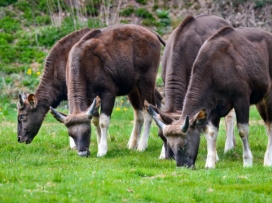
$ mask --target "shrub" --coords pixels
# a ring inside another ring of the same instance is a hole
[[[36,19],[36,23],[40,25],[50,25],[51,21],[50,17],[48,15],[44,15],[42,16],[37,16]]]
[[[160,23],[158,22],[154,19],[143,19],[142,21],[142,25],[147,26],[160,26]]]
[[[158,18],[169,18],[169,11],[171,10],[167,10],[157,9],[156,12],[156,16],[157,14]]]
[[[20,29],[20,23],[17,19],[9,17],[10,16],[6,16],[1,19],[0,20],[0,30],[1,28],[4,32],[11,33],[15,33],[18,29],[19,27]]]
[[[129,7],[125,9],[124,9],[120,12],[120,16],[122,16],[127,17],[132,15],[134,11],[134,8],[133,7]]]
[[[140,4],[145,5],[147,4],[147,0],[136,0],[136,2]]]
[[[51,47],[52,46],[56,43],[56,41],[60,39],[69,33],[75,30],[73,25],[67,26],[63,25],[65,26],[59,27],[55,27],[51,26],[40,30],[40,31],[37,35],[37,41],[39,46]]]
[[[4,42],[9,43],[13,42],[14,38],[14,36],[10,34],[4,33],[0,33],[0,40],[3,39],[4,41],[3,40],[4,45],[6,43]],[[2,43],[1,44],[2,46]]]
[[[3,0],[5,1],[0,1],[0,7],[4,7],[14,3],[18,1],[16,0]]]
[[[154,19],[153,15],[146,9],[144,8],[140,8],[136,10],[135,13],[136,16],[139,17],[147,19]]]

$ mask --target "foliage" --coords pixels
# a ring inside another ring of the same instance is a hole
[[[136,2],[140,4],[145,5],[147,4],[147,0],[136,0]]]
[[[169,15],[169,11],[171,10],[167,10],[157,9],[156,12],[157,15],[160,20],[160,24],[162,27],[169,26],[171,22]]]
[[[0,0],[0,7],[4,7],[14,3],[18,1],[19,0]]]
[[[127,17],[132,15],[134,12],[134,8],[133,7],[129,7],[125,9],[124,9],[119,13],[121,17],[122,16]]]
[[[154,17],[153,16],[147,9],[143,8],[138,8],[137,10],[136,8],[135,15],[138,17],[140,17],[144,19],[149,19],[154,20]]]

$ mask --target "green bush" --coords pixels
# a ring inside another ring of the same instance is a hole
[[[14,38],[14,35],[5,33],[1,33],[0,31],[0,40],[3,39],[4,41],[3,42],[4,44],[13,42]],[[2,43],[1,44],[2,46]]]
[[[144,8],[140,8],[136,10],[135,13],[136,16],[139,17],[146,19],[154,19],[153,15],[146,9]]]
[[[41,16],[37,16],[36,19],[36,23],[39,25],[50,25],[51,21],[50,17],[47,15],[43,15]]]
[[[74,31],[74,27],[73,25],[67,26],[63,25],[65,26],[59,27],[54,27],[52,26],[48,27],[44,27],[46,28],[40,30],[40,31],[37,35],[37,41],[39,46],[51,47],[52,46],[60,39],[69,33],[73,32]]]
[[[153,11],[155,11],[159,8],[158,4],[154,4],[152,8]]]
[[[129,7],[125,9],[124,9],[120,12],[120,16],[128,17],[132,15],[134,12],[134,8],[133,7]]]
[[[136,0],[136,2],[140,4],[145,5],[147,4],[147,0]]]
[[[158,22],[154,19],[143,19],[142,21],[142,25],[147,26],[160,26],[159,22]]]
[[[2,18],[0,18],[0,29],[4,30],[2,31],[4,32],[11,33],[15,33],[20,27],[20,23],[17,19],[9,17],[10,16],[6,16]]]
[[[18,1],[16,0],[0,0],[0,7],[4,7],[14,3]]]
[[[158,18],[169,18],[169,11],[171,10],[167,10],[157,9],[156,12],[156,16],[157,14]]]

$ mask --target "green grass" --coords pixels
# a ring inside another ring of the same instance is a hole
[[[236,131],[237,147],[225,155],[223,154],[225,137],[224,125],[221,125],[217,147],[220,160],[216,165],[216,169],[208,170],[204,169],[207,150],[204,136],[201,137],[200,151],[198,157],[195,170],[183,168],[177,168],[174,161],[158,159],[162,144],[157,135],[157,128],[153,123],[149,142],[149,146],[146,152],[138,152],[126,148],[133,122],[133,111],[129,107],[126,112],[121,107],[120,110],[115,109],[112,116],[108,139],[108,154],[102,158],[96,158],[97,148],[95,132],[92,133],[92,140],[90,148],[91,154],[90,158],[82,158],[77,155],[76,151],[69,149],[68,137],[66,128],[55,120],[49,113],[37,136],[30,145],[18,144],[16,136],[16,111],[11,109],[8,115],[2,118],[0,125],[0,134],[1,138],[0,147],[0,202],[271,202],[272,194],[271,176],[272,168],[262,167],[267,141],[264,126],[257,122],[252,122],[250,129],[250,144],[254,158],[254,166],[250,168],[242,168],[242,150],[241,141]],[[260,119],[255,108],[252,108],[251,115],[256,121]]]

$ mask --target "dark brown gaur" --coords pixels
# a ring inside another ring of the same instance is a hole
[[[157,119],[158,115],[151,110],[153,117],[162,131],[175,155],[177,165],[192,167],[195,163],[199,146],[199,139],[200,133],[204,131],[213,141],[211,147],[211,153],[207,157],[206,168],[214,168],[216,160],[216,140],[219,127],[220,117],[226,116],[233,107],[236,114],[238,131],[243,143],[243,163],[244,167],[252,166],[253,158],[248,141],[249,125],[248,127],[250,105],[255,104],[267,128],[268,142],[267,149],[264,158],[264,166],[272,166],[272,91],[271,87],[272,81],[272,35],[264,30],[253,28],[241,28],[235,29],[231,27],[224,27],[205,42],[201,48],[195,61],[192,71],[190,83],[185,98],[182,113],[180,119],[168,125]],[[181,126],[189,126],[187,130]],[[148,108],[153,108],[147,104]]]
[[[78,42],[83,36],[91,30],[90,28],[84,28],[67,35],[58,41],[51,49],[45,61],[44,73],[43,74],[39,85],[34,94],[23,93],[19,94],[17,106],[18,111],[17,136],[19,143],[23,143],[30,144],[38,133],[44,119],[44,118],[48,111],[50,106],[55,108],[59,105],[61,101],[67,100],[66,73],[66,64],[68,57],[69,52],[74,44]],[[94,113],[96,114],[92,117],[92,121],[95,126],[97,131],[100,133],[99,121],[99,117],[98,113]],[[156,104],[159,104],[162,99],[160,94],[156,89],[155,91]],[[73,138],[70,138],[70,148],[76,148]],[[88,106],[92,103],[92,99],[88,99]]]
[[[173,31],[168,40],[162,58],[162,78],[164,82],[164,87],[165,105],[162,112],[169,114],[173,113],[176,114],[182,111],[183,104],[186,92],[188,88],[192,66],[200,48],[206,39],[216,33],[221,28],[227,26],[231,26],[227,21],[222,18],[212,15],[200,15],[195,17],[191,16],[186,17],[184,21]],[[225,147],[225,152],[233,148],[235,144],[234,129],[234,124],[235,114],[232,110],[225,118],[227,136]],[[160,158],[173,158],[173,153],[167,145],[167,141],[160,130],[159,135],[164,141],[164,146]]]
[[[90,155],[89,148],[88,150],[90,143],[90,130],[88,130],[90,125],[90,121],[91,121],[93,115],[97,112],[101,102],[100,98],[97,96],[93,101],[93,102],[89,108],[84,112],[74,115],[68,115],[62,114],[58,112],[51,107],[50,106],[50,111],[55,118],[60,122],[65,124],[68,127],[69,131],[69,135],[77,135],[77,137],[72,137],[74,140],[78,150],[78,155],[81,156],[88,156]],[[86,134],[78,134],[79,128],[81,132],[81,130],[84,129]],[[87,119],[89,122],[88,124],[86,121]]]
[[[57,107],[62,100],[67,100],[66,73],[66,64],[68,57],[69,52],[72,46],[82,37],[92,29],[89,28],[84,28],[74,32],[64,37],[55,44],[50,51],[45,61],[45,65],[44,72],[40,81],[39,85],[34,94],[29,94],[25,93],[19,94],[18,102],[17,104],[18,114],[17,135],[19,143],[23,143],[30,144],[34,138],[37,134],[48,111],[50,106]],[[71,147],[75,147],[73,143],[70,143]],[[91,104],[92,100],[88,103]]]
[[[154,32],[142,26],[130,24],[131,25],[117,25],[101,29],[94,30],[85,35],[78,43],[74,45],[69,55],[67,70],[67,79],[69,110],[69,117],[71,121],[63,122],[68,129],[69,134],[75,141],[79,153],[88,155],[89,151],[88,147],[89,143],[83,144],[85,140],[90,140],[90,119],[80,116],[89,106],[86,98],[93,98],[98,95],[101,99],[101,113],[99,119],[99,123],[101,130],[101,135],[98,135],[98,151],[97,156],[105,156],[108,150],[107,141],[107,132],[110,122],[110,118],[113,108],[116,96],[127,95],[134,109],[134,127],[128,145],[129,149],[137,147],[141,152],[147,148],[149,131],[152,120],[151,116],[143,110],[144,99],[155,105],[155,82],[160,58],[161,44],[165,44],[162,38]],[[143,134],[140,141],[138,140],[143,125],[144,125]],[[78,123],[74,122],[78,119]]]

